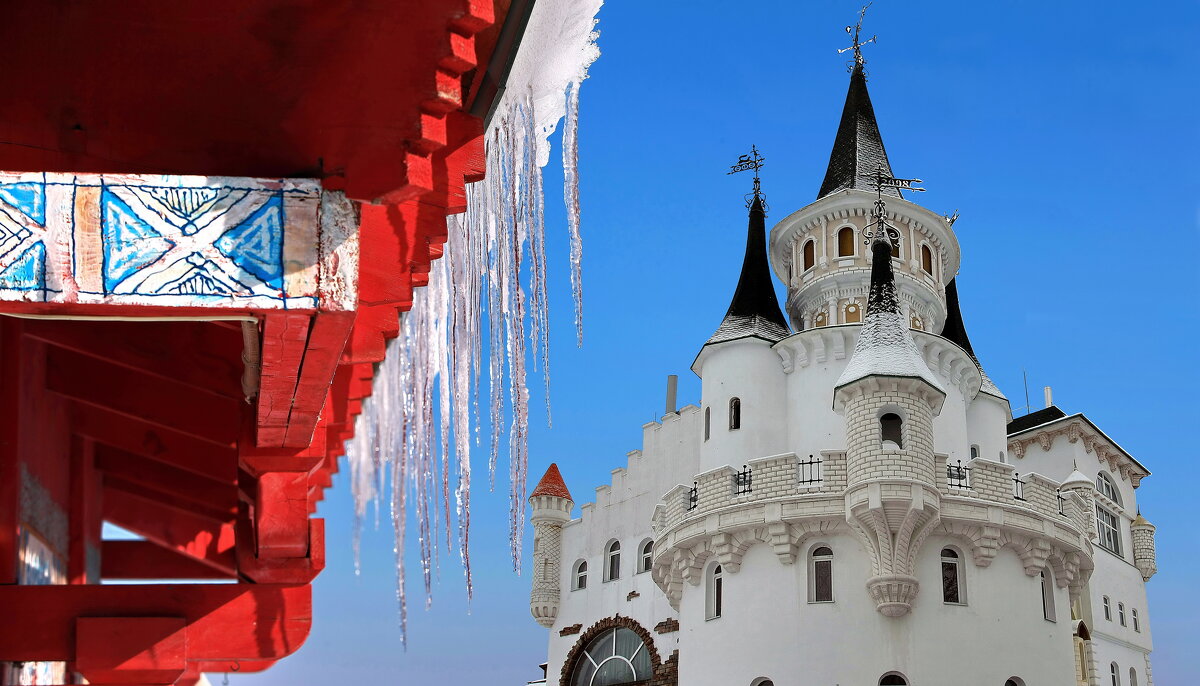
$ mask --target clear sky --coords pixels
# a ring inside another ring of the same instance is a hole
[[[967,329],[983,366],[1023,415],[1022,369],[1027,370],[1032,404],[1040,408],[1041,386],[1052,385],[1056,403],[1069,413],[1082,411],[1152,471],[1137,494],[1144,514],[1157,525],[1159,574],[1149,583],[1154,677],[1159,684],[1187,683],[1200,669],[1192,635],[1199,610],[1196,519],[1198,402],[1196,273],[1200,267],[1200,192],[1196,35],[1200,34],[1200,6],[1193,2],[879,2],[870,9],[864,31],[880,40],[865,49],[871,96],[895,174],[923,178],[929,190],[915,200],[937,212],[962,211],[955,228],[963,250],[959,287]],[[746,175],[727,177],[725,171],[753,142],[766,156],[763,185],[772,209],[767,226],[816,199],[847,88],[844,24],[852,23],[859,5],[851,1],[763,2],[611,0],[600,12],[601,54],[582,90],[580,145],[584,242],[585,346],[574,346],[557,139],[546,176],[551,282],[553,428],[547,428],[538,378],[529,379],[534,405],[530,488],[552,460],[558,462],[579,508],[640,443],[641,425],[662,415],[666,374],[680,374],[680,405],[699,400],[699,381],[687,368],[728,307],[744,249]],[[344,467],[318,514],[326,518],[328,567],[314,585],[315,622],[310,639],[298,653],[259,676],[231,675],[230,684],[419,683],[519,685],[540,675],[548,634],[528,615],[528,555],[518,578],[507,556],[507,469],[502,462],[495,493],[487,493],[486,454],[475,455],[472,549],[476,596],[468,611],[458,561],[444,555],[431,609],[423,611],[419,573],[410,575],[409,649],[403,653],[399,640],[390,531],[364,531],[362,576],[355,578],[351,550],[352,509]]]

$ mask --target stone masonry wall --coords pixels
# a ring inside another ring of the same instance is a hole
[[[935,481],[933,456],[932,411],[926,402],[915,395],[895,390],[880,390],[855,396],[846,403],[845,412],[847,419],[848,454],[847,477],[850,485],[873,479],[892,478],[912,479],[933,485]],[[878,418],[882,409],[889,406],[899,408],[904,421],[902,429],[903,448],[898,450],[884,450]]]

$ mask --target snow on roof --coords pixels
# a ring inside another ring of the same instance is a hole
[[[945,390],[924,361],[902,315],[897,312],[882,311],[868,314],[860,333],[850,360],[836,383],[838,388],[869,376],[882,376],[920,378],[944,394]]]

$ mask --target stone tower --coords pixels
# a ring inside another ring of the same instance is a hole
[[[933,420],[940,410],[947,393],[921,357],[900,309],[892,266],[892,246],[888,238],[889,228],[880,215],[871,244],[872,269],[865,320],[851,357],[835,387],[835,408],[845,416],[847,425],[847,488],[845,499],[847,521],[872,555],[872,575],[866,584],[879,612],[890,617],[907,614],[920,587],[913,566],[924,538],[940,523],[940,497],[935,476]]]
[[[551,627],[557,615],[561,596],[560,588],[562,528],[570,519],[573,501],[556,464],[552,463],[530,496],[531,518],[534,529],[533,575],[530,602],[531,613],[541,626]]]

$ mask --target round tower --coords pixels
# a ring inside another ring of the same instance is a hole
[[[845,499],[847,521],[872,555],[872,575],[866,584],[879,612],[889,617],[907,614],[920,587],[912,565],[923,539],[940,521],[940,497],[935,476],[933,419],[939,412],[947,394],[921,357],[901,311],[891,261],[890,229],[880,211],[872,242],[872,271],[865,320],[852,356],[834,387],[835,408],[847,418],[847,487]]]
[[[553,626],[559,609],[560,597],[562,526],[570,520],[573,501],[556,464],[552,463],[530,496],[531,516],[535,536],[534,541],[532,584],[529,610],[538,623],[547,628]]]
[[[1139,511],[1136,518],[1131,525],[1131,532],[1133,547],[1134,562],[1144,581],[1148,581],[1157,571],[1155,545],[1155,526],[1143,517]]]
[[[785,380],[780,356],[773,348],[774,344],[791,334],[779,307],[772,284],[765,243],[765,208],[755,177],[755,194],[750,204],[745,257],[737,287],[729,308],[719,327],[704,345],[691,368],[702,380],[702,424],[701,465],[708,469],[738,461],[781,453],[786,449],[781,432],[769,430],[786,423]]]

